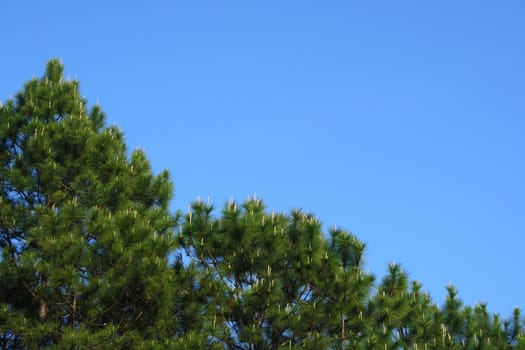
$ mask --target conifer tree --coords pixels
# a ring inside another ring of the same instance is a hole
[[[203,327],[211,335],[210,343],[231,349],[270,349],[297,347],[318,348],[347,348],[353,341],[356,345],[364,333],[364,313],[366,300],[374,278],[362,271],[364,244],[344,230],[332,230],[330,241],[324,238],[319,220],[312,215],[293,210],[289,215],[267,213],[261,200],[254,197],[240,206],[233,202],[227,202],[220,219],[212,216],[213,207],[200,201],[194,203],[186,217],[180,238],[193,268],[197,268],[204,277],[198,288],[208,296],[208,300],[199,312],[206,321]]]
[[[173,277],[166,260],[173,243],[172,229],[175,219],[167,210],[173,190],[167,171],[155,177],[143,152],[135,151],[129,156],[120,129],[105,126],[105,115],[97,105],[87,110],[87,103],[80,95],[77,81],[64,81],[62,63],[51,59],[42,78],[29,80],[15,98],[7,101],[0,109],[0,244],[2,248],[0,267],[0,330],[4,348],[35,348],[70,343],[92,347],[113,342],[126,346],[133,346],[143,340],[169,337],[172,296],[168,287]]]

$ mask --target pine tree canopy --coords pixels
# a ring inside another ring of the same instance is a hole
[[[318,217],[300,210],[280,214],[267,210],[262,200],[254,196],[243,203],[227,202],[218,214],[213,205],[198,200],[191,204],[187,214],[171,213],[169,206],[174,191],[169,172],[153,173],[144,151],[128,151],[121,130],[105,125],[105,114],[98,105],[90,107],[80,94],[78,81],[64,81],[61,61],[51,59],[42,78],[29,80],[20,92],[0,106],[0,349],[136,349],[415,349],[525,349],[524,318],[518,308],[507,318],[489,312],[486,304],[464,305],[453,286],[448,286],[445,304],[437,306],[417,281],[411,281],[400,265],[391,264],[385,277],[379,281],[364,269],[365,244],[350,232],[335,228],[325,233]]]

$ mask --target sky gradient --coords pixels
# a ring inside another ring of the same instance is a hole
[[[168,168],[177,188],[172,210],[184,209],[198,196],[209,198],[220,207],[231,197],[239,201],[254,193],[263,198],[269,210],[284,211],[298,207],[317,215],[326,226],[336,225],[348,229],[367,244],[367,267],[380,278],[392,261],[401,263],[412,279],[418,279],[438,303],[442,305],[448,281],[456,285],[465,304],[487,301],[489,310],[508,316],[514,306],[525,307],[525,274],[523,254],[525,246],[525,1],[173,1],[112,1],[99,5],[94,2],[8,0],[2,3],[0,73],[0,101],[14,95],[31,76],[42,76],[47,60],[58,56],[65,63],[66,73],[80,81],[82,93],[92,105],[98,101],[108,116],[108,122],[123,128],[129,148],[144,148],[156,172]]]

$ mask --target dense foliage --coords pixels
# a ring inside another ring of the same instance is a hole
[[[445,305],[437,306],[419,283],[410,280],[399,265],[391,264],[384,279],[380,282],[363,270],[364,243],[349,232],[335,228],[325,233],[316,216],[297,210],[288,214],[268,212],[262,201],[254,196],[241,205],[230,200],[216,215],[212,205],[196,200],[185,215],[172,215],[168,209],[174,188],[166,171],[154,176],[143,151],[127,151],[121,130],[105,126],[105,115],[97,105],[89,109],[78,91],[78,81],[63,81],[63,67],[58,60],[48,62],[44,77],[27,82],[21,92],[0,107],[0,349],[158,348],[191,349],[206,348],[231,349],[525,349],[524,320],[518,308],[508,319],[489,313],[484,303],[473,307],[463,305],[454,286],[447,286],[448,294]]]

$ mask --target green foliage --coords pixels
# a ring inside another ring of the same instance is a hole
[[[136,150],[129,159],[122,134],[117,128],[104,128],[104,113],[96,106],[86,111],[86,102],[78,95],[78,82],[62,81],[62,64],[55,60],[49,62],[43,78],[30,80],[21,92],[1,107],[0,141],[1,183],[0,242],[2,250],[0,297],[3,313],[13,313],[2,326],[5,335],[26,347],[52,346],[64,342],[76,342],[88,333],[105,338],[109,326],[114,335],[123,339],[133,332],[145,340],[169,336],[163,328],[170,315],[172,271],[167,267],[166,258],[175,244],[171,233],[176,219],[167,211],[173,187],[166,172],[154,177],[144,154]]]
[[[313,216],[299,211],[293,211],[290,215],[267,213],[261,199],[248,199],[240,208],[234,202],[228,202],[223,210],[221,218],[211,217],[213,207],[200,201],[193,203],[180,234],[180,240],[193,265],[206,278],[198,284],[208,297],[208,301],[200,312],[216,342],[228,348],[275,348],[309,344],[313,346],[341,346],[362,335],[364,324],[362,319],[373,278],[361,270],[364,245],[349,233],[341,230],[331,231],[331,241],[324,238],[319,221]]]
[[[390,264],[386,276],[379,282],[364,270],[365,244],[348,231],[334,228],[323,233],[321,222],[313,215],[297,209],[287,213],[268,212],[260,199],[254,197],[241,204],[228,201],[217,216],[212,205],[197,201],[192,203],[186,215],[171,215],[168,208],[174,188],[166,171],[154,176],[145,154],[140,151],[128,152],[120,129],[105,126],[105,115],[97,105],[89,109],[78,91],[78,81],[63,81],[63,67],[59,61],[53,60],[48,63],[44,77],[27,82],[20,93],[0,106],[0,349],[247,349],[525,349],[524,319],[518,308],[508,320],[489,312],[486,304],[464,306],[454,286],[448,286],[445,305],[437,306],[418,282],[410,280],[399,264]]]

